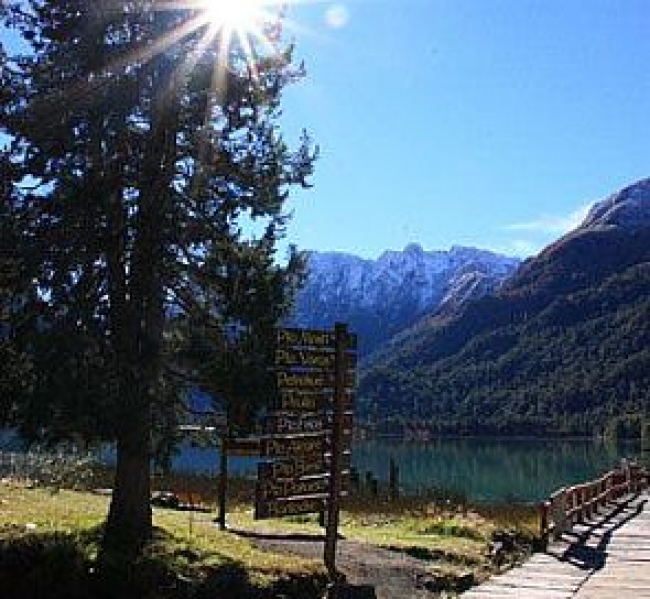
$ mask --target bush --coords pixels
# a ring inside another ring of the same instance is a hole
[[[461,524],[453,519],[441,519],[426,525],[421,531],[421,534],[436,534],[442,536],[447,536],[465,538],[476,540],[481,540],[483,537],[479,532],[472,528]]]
[[[11,599],[84,599],[89,597],[89,563],[84,553],[72,539],[59,535],[31,535],[18,539],[0,541],[0,589],[11,589]]]

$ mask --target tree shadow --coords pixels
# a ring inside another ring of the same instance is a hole
[[[20,537],[4,538],[0,540],[0,595],[7,590],[13,599],[86,599],[89,595],[91,575],[91,564],[86,554],[80,547],[78,540],[69,535],[51,534],[31,534]]]
[[[377,599],[376,591],[375,588],[370,585],[349,585],[345,584],[339,590],[338,599]]]
[[[179,551],[147,550],[136,559],[117,555],[104,556],[101,563],[93,557],[101,540],[103,529],[99,527],[78,533],[25,533],[24,528],[16,528],[15,534],[7,534],[0,538],[0,597],[5,597],[5,591],[11,599],[273,599],[280,597],[288,599],[321,599],[328,583],[324,574],[281,575],[271,583],[263,584],[251,578],[244,564],[228,559],[215,566],[201,563],[201,556],[189,548],[185,557],[194,563],[192,567],[180,571],[174,561]],[[168,533],[156,530],[152,544],[165,542]]]

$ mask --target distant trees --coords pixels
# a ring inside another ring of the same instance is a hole
[[[359,390],[361,418],[427,421],[433,432],[459,434],[581,435],[640,436],[641,422],[650,413],[650,300],[647,293],[650,282],[650,263],[645,259],[638,263],[622,267],[619,272],[607,273],[579,290],[551,297],[542,310],[529,310],[527,318],[505,319],[486,330],[470,309],[457,321],[436,324],[434,319],[426,337],[415,338],[410,348],[408,337],[374,360],[368,360],[362,373]],[[650,247],[650,229],[629,239],[631,256]],[[474,304],[473,311],[491,308],[497,302],[493,298],[492,306],[481,301]],[[457,330],[465,343],[458,348],[451,343]],[[623,262],[629,253],[624,249],[619,249]],[[411,407],[417,402],[418,413],[414,414]],[[373,409],[376,405],[381,405],[378,416]],[[517,301],[507,297],[501,303]]]
[[[196,2],[163,3],[119,0],[31,0],[5,4],[8,24],[19,32],[29,51],[6,60],[1,71],[2,131],[10,136],[10,149],[3,154],[1,303],[3,310],[3,350],[14,353],[30,367],[28,384],[16,387],[12,406],[1,411],[31,433],[57,438],[74,433],[115,442],[118,463],[104,546],[134,552],[151,533],[149,470],[152,436],[166,434],[178,419],[183,389],[196,384],[242,402],[263,391],[262,378],[271,329],[287,307],[300,275],[301,258],[293,249],[284,267],[274,257],[287,220],[284,204],[291,186],[306,186],[316,154],[306,134],[292,151],[283,140],[278,124],[282,89],[304,73],[293,65],[291,48],[280,48],[280,23],[270,23],[264,40],[228,41],[202,15]],[[29,325],[15,329],[7,317],[7,296],[21,292],[26,300],[14,305],[12,318]],[[13,277],[16,258],[21,277]]]

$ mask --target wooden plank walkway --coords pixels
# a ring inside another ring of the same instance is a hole
[[[648,490],[640,495],[620,499],[583,524],[577,524],[559,540],[551,543],[546,552],[535,554],[523,564],[503,574],[494,576],[483,584],[470,590],[461,596],[468,599],[566,599],[570,598],[587,599],[650,599],[650,495]]]

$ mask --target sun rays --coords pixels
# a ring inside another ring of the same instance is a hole
[[[282,52],[282,36],[285,29],[287,5],[297,3],[303,0],[206,0],[154,0],[151,7],[154,13],[174,15],[174,24],[161,35],[137,58],[143,62],[153,59],[157,55],[181,47],[184,54],[183,61],[178,67],[177,74],[190,72],[199,61],[208,57],[215,62],[212,84],[212,95],[215,102],[224,97],[228,71],[250,76],[255,81],[258,77],[258,65],[261,59]]]
[[[164,43],[167,38],[172,45],[178,37],[178,31],[183,31],[185,35],[203,30],[198,50],[205,49],[216,44],[220,54],[231,51],[235,47],[243,52],[249,67],[254,67],[258,51],[271,52],[276,50],[283,30],[288,2],[277,0],[160,0],[153,5],[156,12],[173,11],[187,16],[182,23],[165,35],[160,42]]]
[[[218,27],[228,31],[235,32],[242,34],[250,32],[257,34],[259,23],[272,17],[266,9],[269,3],[262,0],[204,0],[203,4],[204,6],[203,11],[206,19]]]

